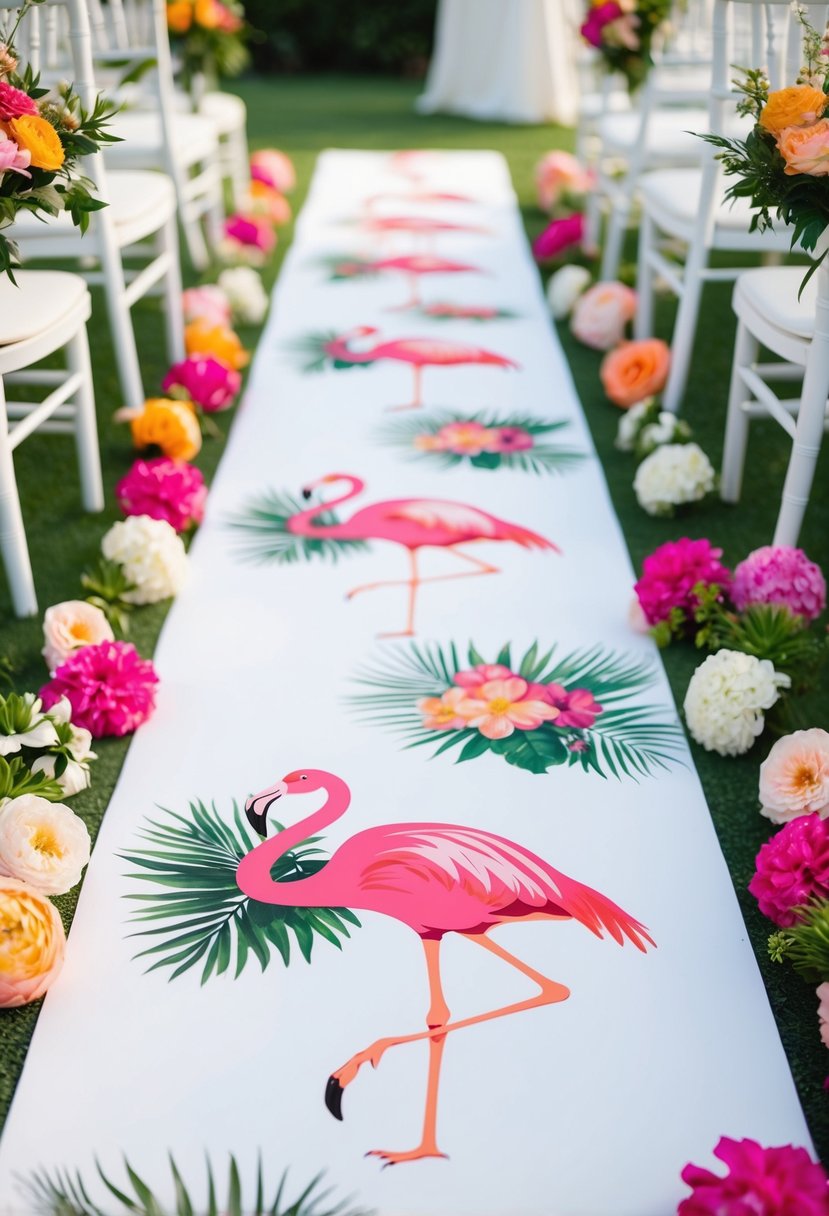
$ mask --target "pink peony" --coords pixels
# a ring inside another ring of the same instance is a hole
[[[602,45],[602,34],[604,27],[619,19],[624,14],[621,5],[613,0],[608,0],[608,2],[592,6],[589,11],[586,19],[580,28],[583,38],[591,45],[597,48]]]
[[[724,1178],[689,1162],[682,1171],[682,1180],[692,1188],[693,1194],[680,1202],[676,1216],[829,1216],[829,1181],[823,1167],[812,1161],[806,1149],[787,1146],[765,1148],[751,1139],[737,1141],[722,1136],[713,1154],[728,1167],[728,1173]]]
[[[565,218],[553,220],[535,240],[532,245],[533,255],[537,261],[545,261],[554,259],[571,247],[580,243],[583,239],[585,223],[583,213],[575,213]]]
[[[262,182],[283,194],[289,192],[294,188],[296,181],[294,167],[289,157],[281,151],[273,149],[255,151],[250,158],[250,173],[252,180]]]
[[[26,93],[0,80],[0,122],[5,122],[24,115],[38,115],[38,108],[34,100]]]
[[[690,617],[699,602],[691,591],[697,583],[716,584],[727,590],[731,580],[730,571],[719,562],[723,550],[713,547],[707,539],[683,538],[665,543],[644,559],[642,575],[634,588],[649,626],[668,619],[672,609],[680,609]]]
[[[829,817],[829,733],[819,728],[794,732],[777,740],[760,768],[759,794],[762,813],[774,822],[781,823],[803,816],[816,814],[823,818]]]
[[[154,710],[158,677],[151,662],[140,657],[133,645],[118,640],[84,647],[69,657],[57,670],[53,678],[39,692],[47,709],[65,695],[72,706],[72,720],[75,725],[90,731],[93,737],[120,736],[129,733],[148,720]]]
[[[636,292],[617,281],[602,281],[593,285],[575,301],[571,319],[571,331],[578,341],[596,350],[607,351],[619,344],[624,338],[627,324],[635,316],[637,304]]]
[[[829,823],[815,815],[808,815],[792,820],[762,846],[756,857],[756,871],[747,888],[757,900],[761,912],[780,927],[790,927],[799,920],[795,910],[813,899],[829,897]]]
[[[820,1002],[818,1009],[819,1029],[820,1037],[825,1047],[829,1048],[829,983],[824,982],[817,988],[816,993]],[[824,1082],[824,1088],[828,1087]]]
[[[116,485],[115,494],[124,515],[145,515],[168,523],[179,533],[202,522],[207,494],[207,488],[200,470],[193,465],[163,457],[148,460],[137,459],[123,479]]]
[[[532,689],[542,689],[546,700],[559,711],[555,721],[556,727],[569,727],[575,729],[592,729],[597,716],[602,713],[602,706],[596,702],[589,690],[580,688],[568,690],[555,682],[544,685],[531,685]]]
[[[501,427],[495,429],[495,437],[494,448],[489,449],[501,453],[515,451],[530,450],[534,445],[534,440],[532,435],[521,427]]]
[[[224,235],[231,241],[257,250],[268,255],[275,248],[277,237],[268,221],[257,216],[235,213],[226,220],[224,226]]]
[[[741,610],[753,604],[766,603],[788,608],[792,613],[809,621],[816,619],[824,610],[826,603],[826,583],[821,571],[802,550],[789,546],[764,546],[754,551],[735,568],[731,596],[736,607]]]
[[[464,688],[477,688],[490,680],[505,679],[511,678],[515,675],[510,668],[500,664],[480,664],[471,669],[457,672],[453,679],[454,684]]]
[[[576,157],[565,151],[557,150],[549,153],[536,164],[535,175],[539,206],[544,212],[551,212],[563,196],[583,195],[591,188],[593,181],[591,173],[583,167]]]
[[[20,149],[16,142],[8,138],[0,128],[0,179],[5,171],[15,172],[30,179],[31,174],[28,170],[31,160],[31,153],[27,150]]]
[[[182,297],[185,323],[202,320],[214,326],[229,327],[232,319],[230,302],[224,290],[214,283],[184,290]]]
[[[176,387],[182,388],[189,399],[198,405],[206,412],[217,412],[231,406],[241,387],[241,374],[212,356],[205,354],[194,354],[171,367],[164,379],[162,387],[165,393]]]

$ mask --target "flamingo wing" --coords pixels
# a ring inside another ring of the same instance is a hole
[[[417,499],[403,501],[398,504],[390,504],[391,508],[387,514],[388,518],[399,519],[414,523],[426,529],[442,529],[456,533],[459,537],[471,534],[495,538],[498,534],[497,521],[486,513],[465,504],[438,500]]]

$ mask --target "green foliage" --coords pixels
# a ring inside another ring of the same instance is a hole
[[[230,1156],[224,1202],[217,1198],[217,1185],[212,1163],[208,1157],[206,1164],[208,1198],[206,1207],[196,1205],[171,1154],[169,1164],[175,1195],[175,1207],[166,1206],[124,1158],[125,1182],[115,1185],[96,1161],[97,1176],[111,1198],[119,1204],[118,1212],[131,1213],[135,1216],[371,1216],[362,1209],[355,1208],[349,1200],[332,1200],[331,1189],[321,1189],[322,1174],[317,1175],[295,1198],[289,1199],[287,1193],[287,1170],[283,1174],[275,1191],[266,1189],[261,1158],[257,1166],[255,1195],[245,1194],[241,1180],[241,1172],[234,1155]],[[41,1171],[26,1180],[25,1186],[34,1216],[116,1216],[109,1200],[105,1209],[90,1198],[90,1187],[79,1170],[56,1169]]]
[[[410,643],[361,670],[356,682],[371,690],[351,697],[350,701],[365,722],[387,726],[402,733],[408,747],[435,745],[434,757],[454,749],[457,763],[473,759],[489,751],[518,767],[540,775],[563,763],[605,776],[638,778],[669,767],[681,744],[681,731],[675,723],[659,721],[669,710],[653,706],[629,706],[624,703],[651,684],[655,673],[649,665],[612,654],[599,646],[557,658],[555,647],[540,655],[537,642],[531,645],[514,668],[509,644],[493,659],[485,659],[470,643],[464,665],[454,642],[447,646]],[[559,727],[548,721],[533,730],[517,730],[504,739],[490,740],[473,727],[440,730],[425,728],[418,702],[424,698],[439,697],[452,686],[458,671],[489,662],[506,666],[529,682],[561,685],[568,691],[586,689],[602,707],[591,728]]]
[[[785,607],[768,604],[751,604],[740,613],[726,611],[721,604],[714,603],[708,612],[704,601],[695,618],[705,622],[697,637],[697,643],[713,651],[724,647],[769,660],[777,670],[789,675],[796,687],[807,687],[816,682],[826,658],[829,641],[825,631],[818,637],[806,627],[802,618],[794,615]]]
[[[536,442],[536,438],[551,435],[569,427],[569,422],[540,420],[531,416],[489,414],[472,416],[446,410],[432,412],[424,416],[399,418],[385,424],[378,434],[379,441],[390,446],[403,447],[410,458],[429,461],[445,468],[466,464],[474,468],[493,470],[504,467],[535,473],[559,473],[571,471],[587,459],[587,453],[577,448],[555,443]],[[534,441],[533,448],[502,452],[483,452],[472,456],[462,455],[448,451],[421,450],[414,444],[420,436],[436,434],[444,425],[476,422],[488,428],[520,428],[530,434]]]
[[[771,935],[769,939],[769,954],[773,962],[789,961],[797,973],[810,983],[819,983],[829,980],[829,900],[820,900],[802,910],[801,919],[792,927]]]
[[[129,631],[129,619],[133,606],[126,597],[135,587],[125,575],[123,567],[115,561],[99,556],[92,566],[83,572],[80,577],[81,585],[87,593],[86,601],[99,608],[105,615],[114,629],[124,637]]]
[[[149,820],[139,835],[146,844],[120,856],[139,869],[126,875],[163,889],[127,895],[138,906],[131,919],[142,926],[133,935],[154,940],[134,957],[149,960],[148,971],[172,967],[171,980],[202,963],[201,983],[228,970],[235,957],[235,978],[253,955],[264,972],[275,952],[288,967],[293,943],[309,963],[315,938],[320,937],[341,949],[341,937],[350,937],[348,925],[359,927],[360,922],[349,909],[291,907],[259,903],[248,899],[237,886],[236,873],[240,861],[260,842],[252,838],[235,802],[232,823],[225,821],[214,806],[209,809],[200,801],[192,801],[189,817],[164,809],[167,820]],[[326,864],[325,852],[315,846],[319,838],[312,838],[278,858],[271,871],[274,881],[288,883],[310,877]]]
[[[369,546],[362,540],[302,536],[291,532],[288,527],[289,520],[309,507],[309,503],[299,501],[288,494],[270,490],[252,500],[241,514],[229,520],[229,526],[237,531],[242,558],[259,563],[274,561],[281,564],[290,564],[319,557],[336,562],[341,555],[367,551]],[[335,513],[321,505],[313,521],[320,526],[335,526],[340,522]]]
[[[41,773],[33,773],[21,756],[14,756],[9,760],[0,755],[0,801],[17,797],[25,794],[41,796],[51,801],[61,801],[64,796],[58,781]]]
[[[210,87],[215,87],[219,80],[240,75],[250,64],[250,54],[246,43],[254,34],[254,30],[245,20],[245,8],[235,0],[223,0],[224,9],[235,22],[238,28],[228,29],[219,26],[212,28],[201,25],[194,19],[188,30],[180,34],[173,30],[169,31],[171,40],[181,64],[183,84],[189,89],[197,77],[203,77]]]
[[[300,361],[300,370],[305,374],[320,372],[330,367],[339,370],[370,366],[370,360],[353,361],[349,359],[335,358],[330,355],[327,347],[341,336],[337,331],[318,331],[309,333],[294,341],[289,348],[291,354]]]

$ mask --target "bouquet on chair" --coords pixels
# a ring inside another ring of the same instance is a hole
[[[70,84],[51,91],[39,85],[39,79],[30,66],[21,66],[13,41],[18,26],[30,3],[20,9],[17,21],[10,33],[0,32],[0,272],[13,277],[13,267],[18,264],[17,246],[6,232],[20,212],[28,211],[43,218],[67,211],[75,225],[85,232],[90,213],[106,205],[90,194],[91,183],[77,172],[79,159],[96,151],[100,145],[117,139],[103,130],[115,109],[99,97],[91,113],[85,113]]]
[[[236,0],[167,0],[167,20],[168,30],[176,52],[180,59],[185,86],[189,89],[198,78],[202,78],[214,85],[219,78],[237,76],[248,66],[249,55],[245,42],[251,31],[245,20],[244,7]]]
[[[772,210],[783,223],[792,225],[792,250],[798,245],[814,259],[803,281],[803,287],[826,256],[829,246],[821,239],[829,226],[829,191],[826,180],[829,170],[829,26],[821,36],[809,23],[804,8],[797,9],[803,29],[803,64],[794,85],[771,91],[764,69],[746,69],[743,80],[733,82],[744,96],[737,106],[738,113],[756,120],[747,137],[731,139],[709,133],[701,137],[721,149],[717,157],[722,163],[725,174],[737,178],[725,191],[726,200],[747,199],[754,210],[749,230],[762,232],[773,227]]]
[[[607,71],[621,73],[626,79],[629,91],[633,92],[643,84],[652,65],[652,47],[654,38],[666,23],[671,11],[671,0],[590,0],[585,18],[579,30],[586,42],[597,50]]]

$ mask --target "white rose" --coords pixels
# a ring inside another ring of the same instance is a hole
[[[647,453],[659,446],[670,443],[674,439],[677,429],[677,420],[673,414],[667,412],[663,412],[658,415],[657,421],[646,425],[642,430],[639,440],[639,446]]]
[[[577,300],[589,285],[591,277],[590,273],[586,268],[576,265],[564,265],[551,276],[547,286],[547,300],[553,317],[557,320],[562,320],[570,314]]]
[[[5,705],[5,721],[0,716],[0,756],[10,755],[20,751],[23,746],[34,749],[55,746],[59,742],[54,725],[42,711],[42,702],[34,693],[26,693],[16,701],[20,714],[11,715],[9,711],[9,700]]]
[[[136,588],[123,597],[134,604],[147,604],[161,601],[177,594],[188,575],[188,558],[182,541],[170,523],[143,515],[134,515],[114,524],[104,536],[101,545],[101,551],[105,557],[120,564],[126,577]]]
[[[653,404],[653,398],[647,398],[622,412],[617,429],[617,433],[614,445],[620,451],[631,452],[635,449],[640,430]]]
[[[234,323],[257,325],[263,320],[268,308],[268,297],[259,274],[250,266],[238,266],[224,270],[220,275],[218,282],[230,304]]]
[[[0,812],[0,873],[30,884],[43,894],[54,895],[66,893],[79,882],[90,855],[90,838],[85,823],[68,807],[34,795],[22,795],[7,802]]]
[[[639,504],[649,515],[671,515],[675,506],[700,500],[713,489],[715,478],[714,470],[702,449],[695,443],[681,444],[666,444],[656,448],[638,467],[634,480],[633,487]]]
[[[781,689],[790,687],[791,680],[786,674],[776,672],[771,662],[739,652],[723,649],[705,659],[694,673],[689,684],[684,703],[686,721],[692,737],[708,751],[715,751],[722,755],[737,755],[748,751],[764,728],[764,712],[777,702]]]
[[[49,607],[44,614],[43,629],[45,643],[42,653],[51,674],[75,651],[85,646],[115,639],[113,631],[103,612],[98,608],[84,601],[73,600],[60,603]]]

